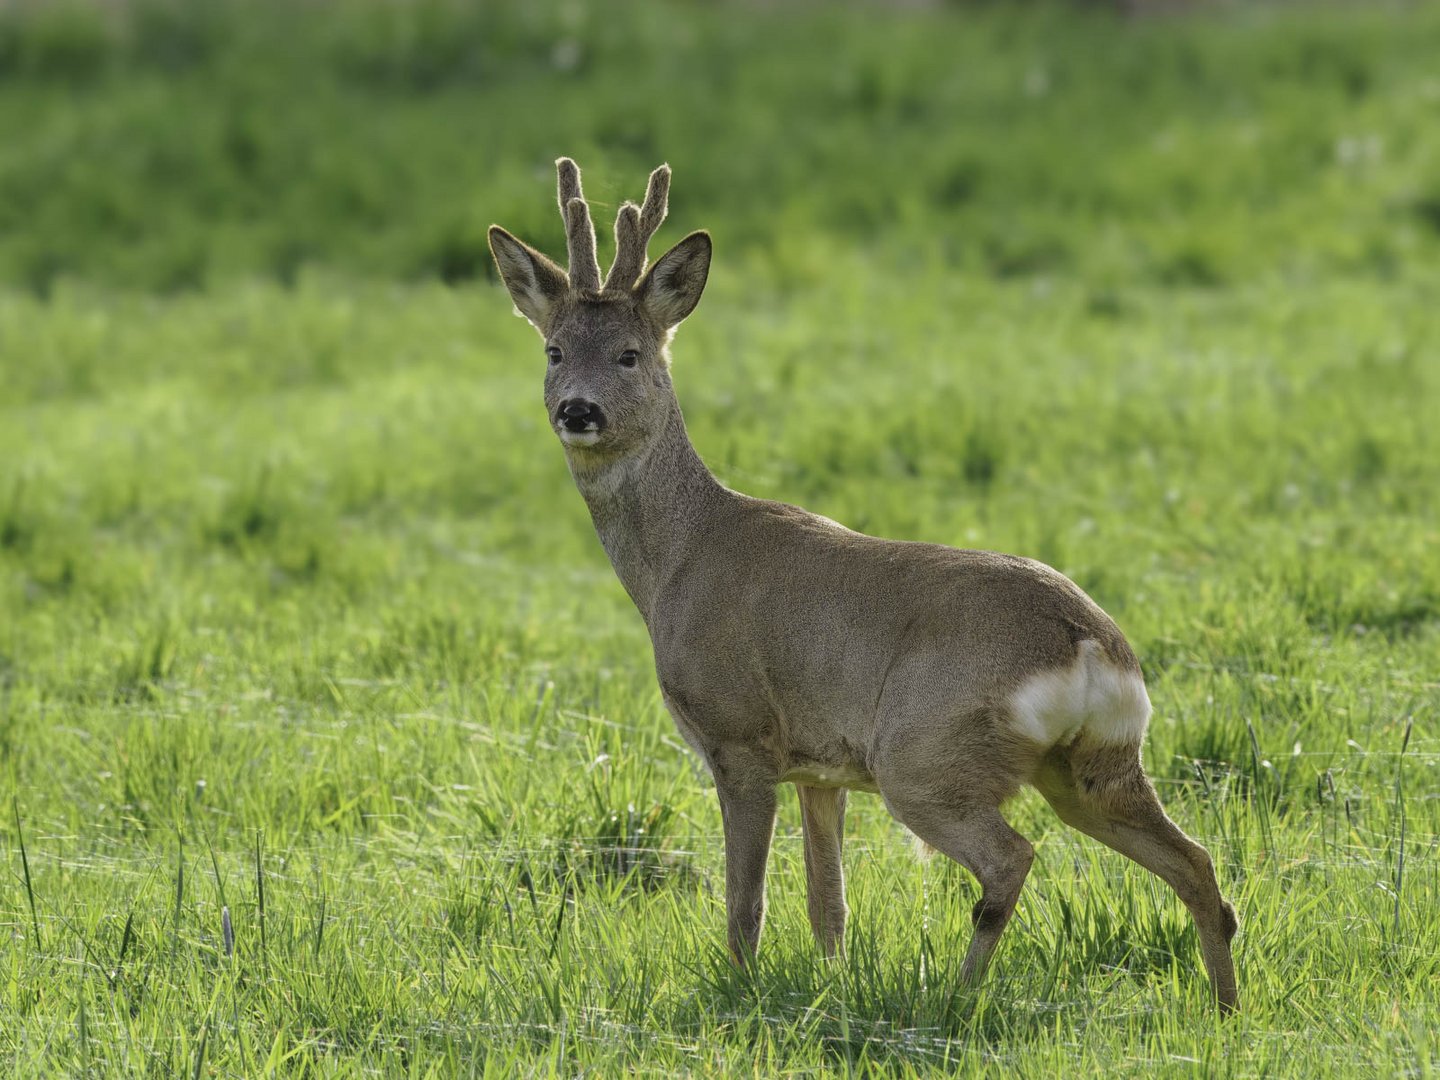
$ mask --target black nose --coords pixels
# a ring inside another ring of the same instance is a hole
[[[581,398],[563,400],[559,405],[556,416],[558,421],[571,431],[599,430],[603,426],[604,420],[603,413],[598,405]]]

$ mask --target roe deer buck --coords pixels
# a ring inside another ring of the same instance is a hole
[[[560,206],[568,235],[569,273],[497,225],[488,230],[491,249],[514,305],[541,333],[549,361],[544,391],[549,417],[608,557],[649,628],[663,700],[683,736],[713,773],[723,818],[729,949],[742,965],[758,947],[764,912],[764,878],[781,782],[795,783],[802,808],[809,916],[818,945],[828,956],[842,946],[845,917],[841,848],[846,789],[878,792],[892,814],[926,843],[969,868],[983,888],[961,974],[979,980],[1013,911],[1032,862],[1033,846],[1008,826],[998,807],[1025,783],[1037,787],[1064,821],[1140,863],[1172,886],[1192,913],[1215,996],[1223,1010],[1236,1008],[1237,990],[1229,942],[1238,927],[1233,909],[1221,896],[1209,854],[1169,820],[1140,764],[1150,706],[1136,657],[1113,621],[1074,583],[1046,565],[1016,556],[873,538],[798,508],[733,492],[713,478],[689,440],[671,380],[668,345],[676,327],[697,306],[713,250],[707,232],[692,232],[646,270],[647,244],[666,215],[671,171],[663,165],[651,175],[643,205],[623,204],[615,225],[617,254],[602,284],[593,227],[575,163],[558,160]]]

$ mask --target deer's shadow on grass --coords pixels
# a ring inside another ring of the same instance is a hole
[[[1036,987],[1001,975],[972,988],[958,978],[963,950],[939,958],[926,940],[904,955],[883,954],[874,940],[853,932],[845,954],[832,960],[791,948],[773,948],[741,970],[721,948],[712,949],[693,966],[696,988],[677,1008],[672,1022],[680,1029],[722,1031],[737,1041],[764,1037],[824,1048],[825,1056],[836,1064],[899,1062],[938,1064],[1054,1038],[1057,1011],[1088,1011],[1084,1001],[1059,998],[1037,1000]]]
[[[672,1030],[721,1031],[733,1040],[764,1039],[822,1048],[835,1065],[902,1063],[924,1066],[1002,1060],[1033,1046],[1053,1046],[1058,1028],[1082,1032],[1093,1020],[1120,1021],[1137,1032],[1161,1027],[1174,1019],[1172,1010],[1156,1005],[1193,976],[1181,955],[1194,950],[1193,939],[1180,955],[1146,942],[1144,931],[1127,943],[1118,935],[1101,934],[1109,947],[1098,955],[1087,941],[1093,932],[1073,931],[1056,941],[1043,933],[1018,933],[979,986],[969,986],[959,977],[965,944],[946,930],[921,933],[913,945],[900,948],[852,921],[844,954],[831,960],[819,957],[810,941],[797,935],[771,942],[744,970],[736,967],[722,947],[713,947],[690,966],[695,990],[677,1004],[670,1019]],[[1186,993],[1184,1006],[1210,1010]]]

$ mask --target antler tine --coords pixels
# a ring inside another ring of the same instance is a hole
[[[668,195],[671,179],[671,170],[668,164],[663,164],[652,172],[649,178],[646,195],[640,213],[642,232],[647,243],[663,222],[668,212]]]
[[[566,226],[570,284],[572,288],[595,290],[600,289],[600,277],[595,234],[588,206],[583,197],[579,168],[572,159],[562,157],[557,160],[558,196],[561,210]]]
[[[615,223],[616,255],[604,284],[605,289],[629,289],[638,277],[640,265],[644,258],[645,244],[640,235],[640,208],[633,203],[627,202],[620,207]]]
[[[650,176],[643,205],[638,208],[629,202],[622,207],[616,221],[616,256],[605,282],[605,288],[632,288],[639,278],[646,265],[648,243],[667,215],[671,171],[668,165],[660,165]]]
[[[577,164],[571,159],[567,157],[560,157],[556,162],[558,185],[558,196],[562,215],[566,210],[570,201],[583,197],[581,185],[580,171]]]

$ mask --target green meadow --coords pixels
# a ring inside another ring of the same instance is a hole
[[[1440,1066],[1440,7],[1430,4],[1228,6],[1129,19],[1102,5],[705,4],[22,0],[0,8],[0,1075],[17,1077],[880,1076],[1437,1076]],[[674,376],[695,444],[722,481],[876,533],[1033,555],[1069,573],[1115,617],[1141,656],[1155,708],[1145,760],[1173,817],[1210,848],[1239,916],[1240,1015],[1217,1017],[1184,907],[1141,869],[1062,826],[1033,792],[1006,811],[1038,849],[1028,886],[983,988],[960,985],[974,879],[943,859],[923,860],[874,796],[852,797],[846,851],[851,920],[843,959],[820,959],[805,916],[798,805],[783,791],[760,963],[742,975],[725,960],[721,828],[713,788],[663,712],[644,627],[606,561],[543,413],[541,344],[498,284],[483,235],[492,221],[563,257],[552,162],[561,153],[580,161],[608,260],[609,221],[661,160],[675,168],[670,217],[651,253],[702,226],[717,244],[707,295],[674,343]]]

